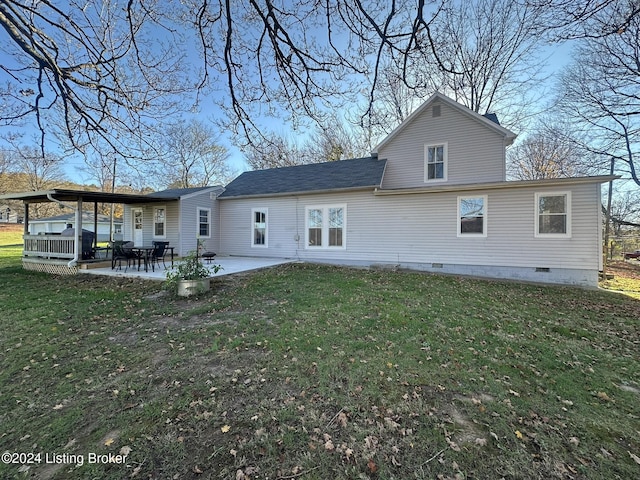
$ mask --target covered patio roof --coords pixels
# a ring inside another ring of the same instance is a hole
[[[69,267],[76,265],[81,258],[81,251],[83,243],[83,206],[84,202],[94,203],[93,216],[94,232],[97,232],[98,203],[125,204],[162,202],[169,200],[179,200],[179,194],[173,195],[166,192],[162,195],[155,196],[151,194],[146,195],[138,194],[127,194],[67,189],[57,189],[33,191],[0,195],[0,200],[18,200],[24,202],[24,237],[26,242],[29,230],[29,205],[37,203],[56,202],[54,203],[76,202],[75,213],[75,237],[73,259],[68,263]],[[97,235],[93,235],[93,246],[97,248]]]
[[[113,193],[98,191],[90,191],[67,189],[53,189],[48,190],[14,193],[0,195],[0,200],[20,200],[26,203],[34,203],[55,202],[59,201],[66,202],[75,202],[80,201],[85,202],[108,203],[121,203],[126,204],[156,202],[165,202],[168,200],[177,200],[181,197],[169,198],[166,196],[156,197],[152,194],[145,195],[141,194],[131,194]]]

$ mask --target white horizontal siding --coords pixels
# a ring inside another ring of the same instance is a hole
[[[217,202],[215,198],[211,199],[211,192],[207,191],[199,194],[195,194],[180,200],[180,217],[179,226],[180,244],[179,255],[183,256],[187,254],[191,251],[195,251],[197,247],[199,228],[198,208],[210,209],[210,238],[200,238],[205,251],[212,251],[217,253],[219,249],[219,218]]]
[[[431,108],[426,109],[378,152],[379,158],[388,160],[383,181],[383,188],[404,188],[425,186],[424,177],[424,145],[430,144],[448,143],[448,171],[446,184],[458,184],[503,181],[505,177],[505,147],[502,135],[445,104],[441,104],[441,117],[432,117]]]
[[[470,238],[457,237],[457,197],[464,192],[383,196],[375,196],[371,191],[346,194],[326,194],[260,199],[228,199],[220,202],[221,220],[220,245],[221,253],[234,255],[269,256],[315,260],[405,263],[431,263],[525,267],[598,269],[600,249],[598,239],[600,225],[598,219],[599,189],[597,185],[572,186],[572,237],[559,239],[536,238],[534,234],[535,216],[535,192],[544,192],[545,188],[528,188],[475,191],[471,195],[487,195],[487,236]],[[347,213],[346,230],[346,248],[342,250],[305,249],[305,206],[346,204]],[[268,248],[251,248],[251,208],[268,208]]]

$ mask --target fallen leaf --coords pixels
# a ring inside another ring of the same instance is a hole
[[[63,404],[58,404],[53,407],[54,410],[59,410],[63,408]]]
[[[222,433],[226,433],[230,431],[231,427],[229,425],[225,425],[221,427],[221,429]]]
[[[105,440],[104,445],[106,446],[110,446],[114,443],[114,439],[113,438],[109,438]]]
[[[338,423],[341,425],[339,426],[346,427],[347,425],[347,416],[344,412],[340,412],[338,416]]]
[[[573,445],[578,446],[580,442],[580,440],[576,437],[570,437],[569,442],[570,443]]]
[[[368,469],[371,474],[375,474],[377,472],[378,468],[378,467],[372,459],[369,459],[367,465]]]
[[[597,393],[597,397],[602,400],[611,402],[614,400],[610,398],[606,392],[602,392],[602,391]]]
[[[202,474],[203,472],[196,464],[192,469],[193,473],[198,474]]]
[[[237,455],[237,450],[233,449],[232,450],[231,448],[230,453],[233,457],[236,457]]]
[[[127,445],[126,445],[122,447],[119,452],[121,456],[122,455],[126,457],[127,456],[128,456],[131,451],[131,447],[130,447]]]
[[[517,431],[516,429],[515,434],[518,439],[523,439],[523,437],[522,433],[518,430]]]

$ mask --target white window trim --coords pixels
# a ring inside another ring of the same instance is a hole
[[[561,239],[571,238],[572,228],[572,212],[571,191],[554,191],[552,192],[536,192],[534,198],[534,238]],[[539,198],[549,196],[560,196],[565,194],[566,198],[566,233],[539,233]]]
[[[154,206],[152,215],[153,221],[153,238],[162,239],[166,239],[167,237],[167,210],[166,206],[162,205],[158,206]],[[162,235],[156,235],[156,228],[155,230],[156,222],[156,210],[159,209],[164,209],[164,229],[163,227],[164,234]]]
[[[438,143],[424,144],[424,183],[433,183],[446,182],[448,177],[448,142],[442,142]],[[439,178],[431,179],[428,178],[428,149],[431,147],[437,147],[442,145],[443,149],[443,178]]]
[[[250,244],[252,248],[268,248],[269,230],[269,217],[268,208],[252,208],[251,213],[251,221],[250,232],[251,236],[250,240]],[[255,244],[255,213],[260,212],[265,214],[265,244]]]
[[[211,238],[212,228],[212,222],[211,209],[204,207],[197,207],[196,212],[196,238]],[[200,235],[200,211],[208,211],[208,215],[209,235]]]
[[[457,236],[463,238],[483,238],[487,237],[488,223],[488,195],[466,195],[464,196],[458,196],[457,201]],[[483,218],[483,233],[461,233],[461,213],[460,208],[461,200],[466,199],[471,199],[474,198],[483,198],[483,211],[484,209]]]
[[[327,204],[325,205],[311,205],[305,207],[305,249],[314,250],[346,250],[347,238],[347,204]],[[342,242],[342,246],[329,246],[329,220],[328,211],[333,208],[343,208]],[[323,215],[322,230],[322,245],[318,246],[309,246],[309,210],[321,210]]]

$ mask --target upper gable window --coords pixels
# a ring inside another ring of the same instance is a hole
[[[441,144],[425,145],[425,182],[446,181],[447,177],[447,143]]]

